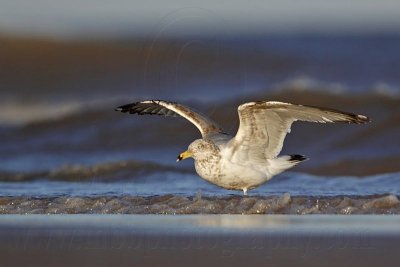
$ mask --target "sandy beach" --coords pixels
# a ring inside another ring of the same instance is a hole
[[[397,245],[400,240],[400,218],[396,216],[332,216],[326,215],[298,216],[276,215],[261,216],[241,215],[176,216],[154,215],[33,215],[26,216],[16,215],[6,215],[0,222],[0,255],[5,266],[107,266],[111,265],[126,266],[138,265],[155,266],[203,266],[208,264],[228,266],[242,266],[251,260],[252,266],[322,266],[347,266],[360,267],[379,266],[385,258],[385,264],[395,266],[400,259]]]

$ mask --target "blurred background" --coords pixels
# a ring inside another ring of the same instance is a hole
[[[162,99],[181,102],[194,107],[222,124],[228,132],[235,134],[238,122],[236,106],[246,101],[275,100],[329,107],[370,116],[373,122],[367,125],[322,125],[296,123],[287,138],[282,153],[303,154],[312,159],[296,167],[295,171],[327,176],[350,175],[361,176],[400,171],[400,2],[392,0],[336,1],[305,0],[301,1],[170,1],[88,0],[49,1],[0,0],[0,181],[19,181],[46,179],[83,181],[125,179],[139,177],[149,173],[171,171],[193,173],[192,162],[175,165],[176,156],[194,139],[200,137],[197,129],[183,119],[136,116],[113,112],[115,106],[146,99]]]

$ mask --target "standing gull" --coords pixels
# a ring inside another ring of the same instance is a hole
[[[158,100],[137,102],[121,106],[114,110],[126,113],[144,115],[144,114],[170,116],[176,117],[181,116],[188,120],[198,128],[203,138],[192,141],[187,150],[178,156],[177,161],[183,160],[189,157],[194,159],[196,172],[204,179],[223,188],[233,190],[242,190],[245,196],[248,190],[256,188],[278,174],[293,167],[307,158],[301,155],[290,155],[278,156],[282,148],[286,134],[290,132],[291,124],[296,121],[303,121],[324,123],[343,122],[359,124],[369,122],[368,117],[325,108],[271,101],[262,101],[245,103],[238,107],[238,111],[240,123],[239,128],[235,136],[227,135],[220,126],[205,116],[183,105],[177,103]]]

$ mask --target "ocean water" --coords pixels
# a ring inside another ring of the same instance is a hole
[[[85,197],[108,196],[123,196],[130,195],[147,197],[161,195],[174,195],[188,197],[193,197],[199,194],[205,196],[241,196],[243,192],[227,190],[211,184],[194,174],[165,171],[148,175],[142,175],[126,181],[97,181],[95,176],[89,181],[79,182],[38,180],[21,182],[0,182],[0,196],[37,197],[58,197],[62,196]],[[400,196],[400,173],[394,173],[374,175],[361,178],[348,176],[338,176],[330,177],[291,172],[288,172],[277,176],[260,187],[248,192],[252,196],[278,196],[288,193],[292,196],[326,197],[345,196],[369,196],[389,194]]]

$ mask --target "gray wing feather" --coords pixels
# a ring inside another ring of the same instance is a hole
[[[271,158],[275,158],[281,151],[286,134],[289,133],[292,123],[298,120],[302,121],[326,123],[337,122],[357,123],[357,124],[369,122],[369,120],[366,116],[353,114],[331,109],[309,106],[298,105],[280,102],[251,102],[240,105],[238,109],[240,124],[238,131],[232,142],[235,147],[233,157],[238,161],[242,161],[248,159],[255,161],[260,161]]]
[[[223,132],[222,128],[210,119],[203,115],[199,113],[194,111],[188,107],[177,103],[164,101],[160,100],[150,100],[146,101],[137,102],[121,106],[115,109],[116,111],[120,111],[124,113],[136,114],[141,115],[158,115],[176,117],[182,117],[188,120],[196,126],[204,137],[211,134]]]

